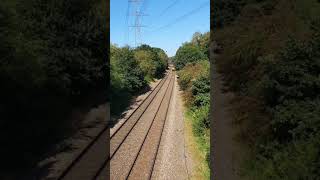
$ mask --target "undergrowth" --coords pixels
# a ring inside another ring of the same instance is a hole
[[[319,36],[320,32],[320,3],[315,0],[302,1],[298,0],[241,1],[245,3],[236,15],[222,27],[215,31],[213,39],[220,46],[222,50],[215,60],[218,71],[222,73],[228,90],[235,93],[234,108],[236,115],[235,122],[243,126],[240,134],[242,138],[242,143],[246,144],[249,149],[248,155],[240,168],[242,179],[263,180],[271,179],[276,180],[287,180],[320,179],[320,144],[320,120],[319,97],[320,83],[319,79],[320,73],[320,40]]]
[[[209,157],[210,145],[210,122],[209,118],[210,98],[210,89],[208,52],[209,42],[209,33],[202,34],[198,33],[195,33],[192,38],[191,42],[185,43],[179,48],[175,57],[174,58],[174,62],[178,70],[178,75],[179,77],[178,82],[183,93],[186,109],[187,107],[186,118],[191,121],[192,130],[192,134],[195,139],[201,158],[201,170],[205,179],[210,179]]]

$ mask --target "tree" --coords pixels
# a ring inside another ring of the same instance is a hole
[[[174,62],[177,69],[178,70],[182,69],[186,64],[191,63],[192,63],[203,60],[207,60],[207,58],[203,52],[201,51],[200,47],[194,45],[190,43],[185,43],[178,49],[174,59]]]
[[[151,66],[155,68],[155,71],[153,77],[150,78],[152,78],[156,77],[159,78],[163,75],[167,67],[168,63],[168,58],[164,51],[162,49],[149,46],[144,44],[136,48],[135,51],[140,52],[138,51],[143,51],[148,52],[148,61],[151,61],[147,63],[150,65],[153,64],[153,66]],[[145,62],[146,65],[145,59],[145,61],[141,61],[141,62]],[[137,60],[140,61],[139,59]],[[136,57],[138,58],[140,57]]]
[[[192,38],[191,43],[192,44],[195,46],[199,47],[202,52],[206,55],[208,59],[210,58],[209,55],[209,48],[210,36],[210,32],[205,32],[207,33],[202,34],[199,32],[195,32],[197,33],[194,33]]]
[[[139,65],[135,58],[134,59],[134,54],[132,50],[127,47],[122,47],[124,48],[120,48],[111,55],[112,59],[111,57],[112,62],[111,63],[113,70],[121,76],[122,85],[121,86],[122,88],[126,88],[129,92],[135,92],[139,90],[145,86],[146,82],[144,78],[144,73],[139,66]]]
[[[164,51],[159,48],[154,48],[147,45],[142,45],[132,50],[129,46],[120,48],[112,44],[110,50],[111,56],[111,60],[110,64],[111,68],[111,114],[114,115],[118,115],[128,106],[133,95],[143,88],[147,86],[147,82],[160,75],[164,74],[167,56],[165,55]]]
[[[149,80],[151,80],[154,76],[155,78],[156,71],[156,67],[153,61],[152,53],[149,51],[141,50],[135,51],[135,55],[134,53],[135,58],[138,62],[141,69],[146,75],[146,79]]]

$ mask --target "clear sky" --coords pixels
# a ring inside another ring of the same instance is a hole
[[[191,40],[193,33],[198,32],[206,32],[210,30],[210,0],[110,0],[110,31],[111,43],[116,44],[121,47],[127,45],[134,47],[135,45],[135,29],[132,27],[127,27],[135,25],[135,16],[132,16],[137,12],[147,16],[141,16],[139,24],[145,26],[140,28],[141,30],[140,35],[138,35],[137,43],[147,44],[154,47],[159,47],[166,51],[169,56],[174,56],[176,51],[182,43]],[[127,2],[129,1],[140,1],[139,3]]]

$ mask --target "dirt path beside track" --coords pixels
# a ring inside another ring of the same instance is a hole
[[[190,179],[193,167],[193,161],[189,150],[187,144],[185,137],[185,133],[184,120],[185,122],[182,95],[178,85],[177,78],[175,78],[175,86],[173,90],[172,98],[167,118],[166,124],[164,128],[163,135],[160,145],[157,159],[155,165],[153,179]]]

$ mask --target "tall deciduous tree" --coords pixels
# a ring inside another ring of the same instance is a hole
[[[178,49],[174,59],[174,62],[177,69],[178,70],[182,69],[186,64],[190,63],[194,63],[198,61],[205,60],[207,60],[207,58],[203,52],[201,50],[199,46],[196,46],[191,43],[185,43]]]

